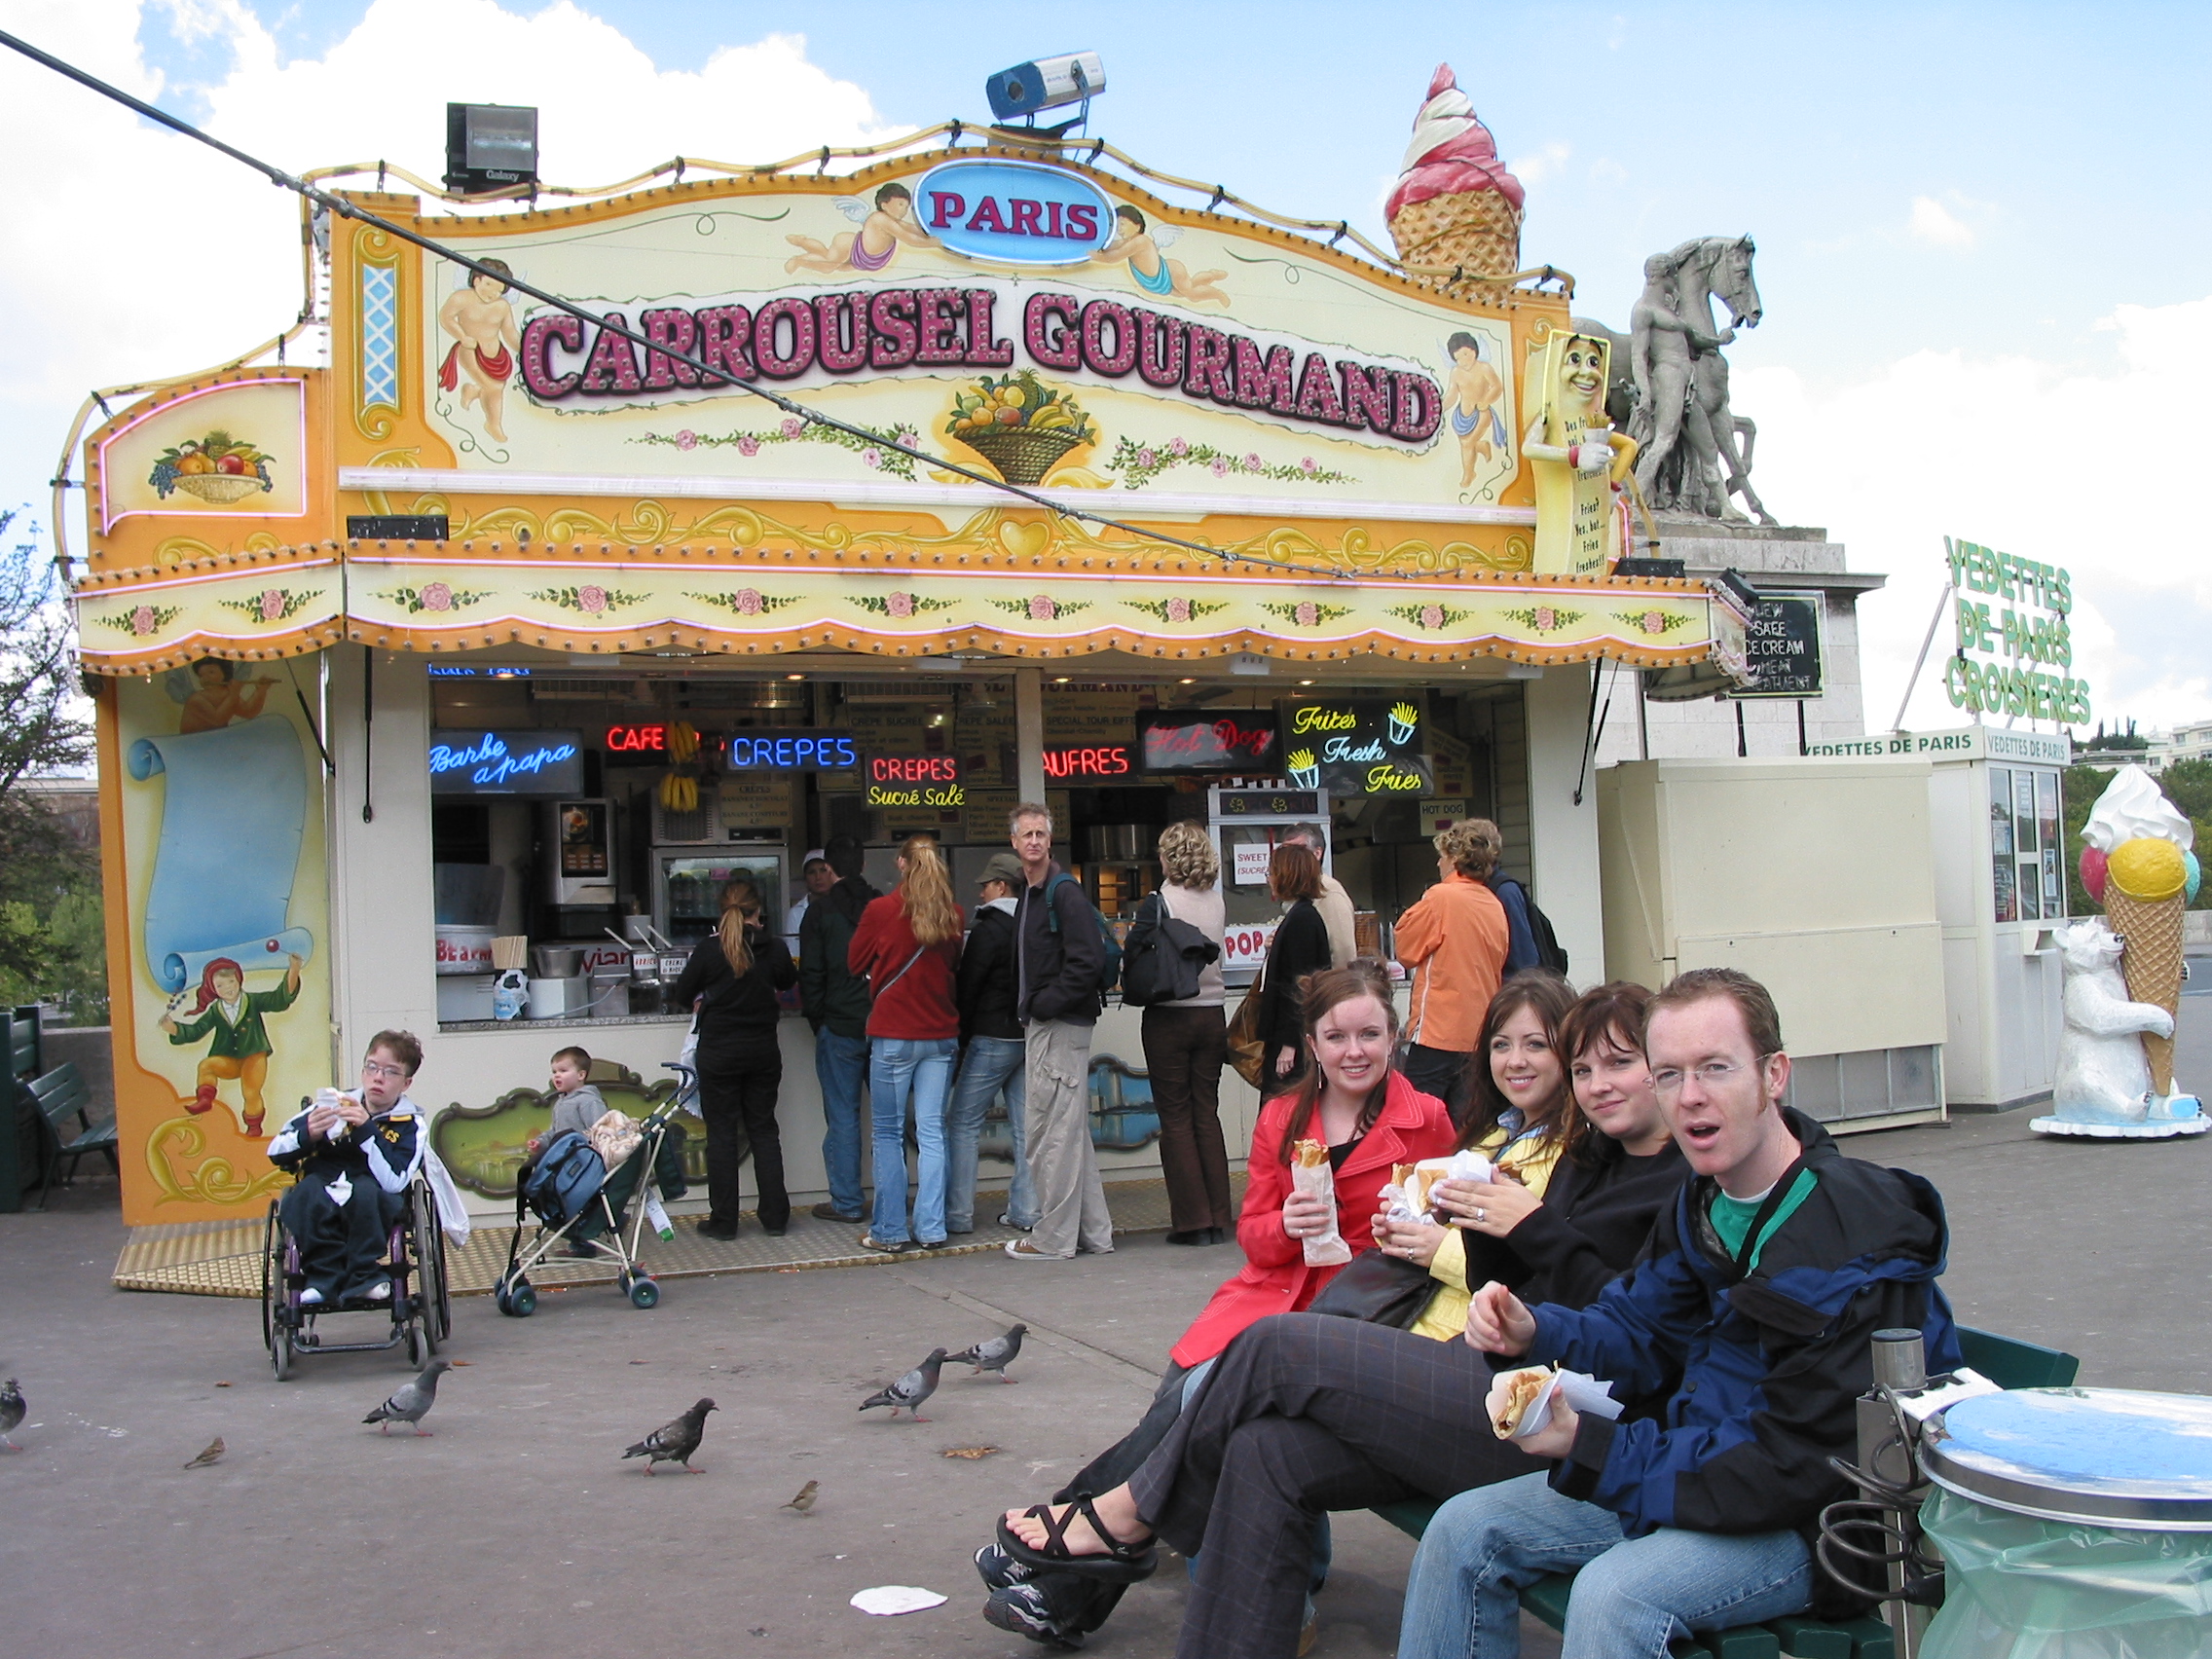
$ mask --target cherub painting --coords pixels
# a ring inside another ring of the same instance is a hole
[[[230,662],[207,656],[194,663],[190,672],[192,689],[186,690],[182,670],[170,672],[170,693],[182,703],[178,731],[186,734],[222,729],[234,721],[258,719],[276,682],[247,673],[241,678]]]
[[[1218,285],[1228,273],[1216,270],[1192,274],[1181,261],[1166,258],[1164,252],[1181,235],[1179,228],[1170,226],[1150,227],[1143,213],[1129,204],[1116,207],[1114,235],[1107,244],[1088,255],[1092,262],[1103,264],[1126,263],[1133,279],[1142,290],[1158,296],[1178,298],[1194,304],[1212,303],[1227,309],[1232,302]]]
[[[466,286],[452,292],[439,309],[439,327],[455,341],[440,369],[439,384],[446,390],[460,389],[461,407],[482,404],[486,432],[498,442],[508,441],[503,426],[503,393],[519,351],[519,337],[506,282],[499,278],[512,276],[511,268],[498,258],[488,258],[478,262],[498,276],[471,272]]]
[[[1504,395],[1503,380],[1494,366],[1483,358],[1481,346],[1475,334],[1462,331],[1450,336],[1446,350],[1453,365],[1446,380],[1447,416],[1458,440],[1462,471],[1459,487],[1463,490],[1472,486],[1478,461],[1492,457],[1493,444],[1502,448],[1508,441],[1499,411]]]
[[[889,268],[902,242],[918,247],[936,247],[942,245],[922,229],[916,218],[911,194],[906,187],[894,181],[881,187],[874,195],[872,208],[865,199],[846,197],[834,199],[839,212],[861,227],[857,232],[838,235],[827,245],[815,239],[798,235],[787,236],[786,240],[802,251],[786,261],[787,274],[806,271],[831,275],[853,272],[871,273]]]

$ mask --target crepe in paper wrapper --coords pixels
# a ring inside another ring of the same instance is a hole
[[[1416,122],[1400,176],[1385,204],[1385,218],[1402,261],[1408,266],[1439,268],[1437,275],[1416,276],[1411,279],[1459,298],[1503,298],[1520,267],[1520,235],[1525,206],[1524,188],[1500,161],[1493,136],[1477,117],[1449,64],[1438,65],[1426,100]]]
[[[1570,1410],[1617,1421],[1624,1405],[1610,1396],[1612,1384],[1584,1374],[1542,1367],[1531,1367],[1500,1373],[1493,1382],[1487,1400],[1492,1428],[1501,1440],[1524,1440],[1541,1431],[1550,1421],[1553,1400],[1562,1400]]]
[[[1320,1198],[1327,1203],[1330,1220],[1327,1232],[1303,1238],[1304,1261],[1309,1266],[1340,1266],[1350,1261],[1352,1254],[1338,1226],[1334,1175],[1325,1144],[1315,1140],[1301,1140],[1294,1144],[1291,1171],[1293,1192]]]

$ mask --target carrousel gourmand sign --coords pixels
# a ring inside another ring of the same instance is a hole
[[[153,398],[96,434],[87,465],[95,499],[94,572],[79,603],[99,656],[135,669],[205,651],[305,650],[342,637],[419,650],[522,644],[575,650],[717,646],[757,653],[840,648],[911,656],[973,648],[1033,658],[1116,649],[1177,661],[1255,651],[1311,661],[1377,653],[1429,663],[1498,653],[1540,664],[1609,655],[1654,667],[1705,656],[1713,627],[1702,586],[1662,580],[1574,587],[1604,572],[1615,522],[1543,478],[1575,386],[1563,296],[1506,284],[1460,301],[1320,239],[1165,201],[1051,150],[968,145],[901,157],[842,177],[772,173],[677,183],[584,204],[465,218],[418,213],[414,198],[362,197],[363,205],[464,252],[478,272],[344,217],[330,222],[332,368]],[[1021,501],[992,480],[1247,561],[1238,566]],[[445,524],[443,543],[384,531],[347,543],[351,518]],[[183,572],[174,592],[124,591],[108,571]],[[772,390],[844,424],[819,424],[751,393]],[[582,316],[528,296],[516,282],[565,297]],[[249,571],[220,562],[245,547],[263,555]]]

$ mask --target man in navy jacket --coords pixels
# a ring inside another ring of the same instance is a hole
[[[1961,1363],[1949,1308],[1937,1285],[1947,1237],[1939,1197],[1922,1178],[1844,1158],[1818,1124],[1780,1104],[1790,1075],[1772,1000],[1757,982],[1730,969],[1684,973],[1650,1003],[1644,1042],[1659,1098],[1694,1176],[1658,1222],[1641,1262],[1586,1310],[1525,1306],[1500,1284],[1486,1285],[1471,1302],[1466,1342],[1492,1354],[1550,1362],[1613,1382],[1615,1396],[1638,1408],[1616,1422],[1553,1404],[1550,1421],[1521,1444],[1554,1468],[1453,1498],[1427,1529],[1408,1585],[1399,1659],[1503,1659],[1518,1652],[1518,1590],[1549,1572],[1578,1568],[1562,1649],[1571,1659],[1664,1659],[1674,1637],[1828,1607],[1810,1550],[1821,1509],[1848,1492],[1826,1460],[1855,1450],[1855,1399],[1871,1385],[1870,1335],[1879,1328],[1922,1329],[1932,1372]]]

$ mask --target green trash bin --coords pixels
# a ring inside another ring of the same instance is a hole
[[[1932,1419],[1923,1449],[1923,1466],[1936,1489],[1924,1506],[1921,1524],[1946,1563],[1945,1603],[1927,1629],[1920,1659],[2195,1659],[2212,1651],[2212,1398],[2124,1390],[2069,1388],[2017,1390],[1965,1399]]]

